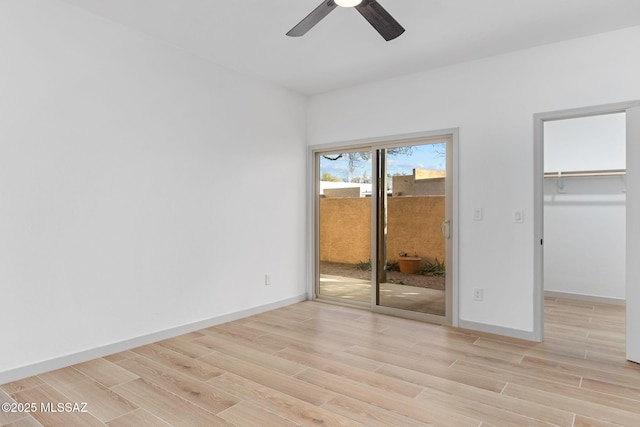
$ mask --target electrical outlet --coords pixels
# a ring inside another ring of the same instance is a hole
[[[474,288],[474,301],[483,301],[483,289],[481,288]]]
[[[265,280],[264,282],[265,286],[270,286],[271,284],[271,275],[269,274],[265,274]]]
[[[476,207],[478,208],[474,208],[473,213],[473,220],[476,221],[481,221],[483,218],[483,210],[484,209]]]
[[[524,221],[524,211],[522,210],[515,210],[513,213],[513,219],[514,223],[523,223]]]

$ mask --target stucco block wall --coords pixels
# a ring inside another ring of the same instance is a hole
[[[369,260],[371,256],[371,198],[320,198],[320,260],[344,263],[356,263]]]
[[[387,221],[388,231],[387,251],[389,261],[397,261],[399,252],[406,252],[412,255],[417,254],[426,261],[432,261],[436,258],[443,262],[445,258],[445,242],[440,233],[440,226],[445,218],[445,196],[413,196],[411,197],[389,197],[388,202],[388,217]],[[371,259],[371,198],[342,198],[338,199],[322,198],[320,202],[320,260],[326,261],[356,264]]]
[[[411,255],[415,254],[432,263],[435,258],[442,262],[445,260],[445,240],[440,231],[441,224],[445,219],[445,196],[414,196],[412,197],[396,197],[388,199],[388,213],[387,226],[388,230],[387,251],[387,258],[391,261],[397,260],[399,252],[405,252]]]

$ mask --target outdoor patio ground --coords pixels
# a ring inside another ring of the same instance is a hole
[[[437,315],[445,316],[445,294],[444,290],[390,283],[381,283],[380,288],[380,303],[384,306]],[[320,295],[338,298],[352,301],[371,302],[371,280],[320,274]]]

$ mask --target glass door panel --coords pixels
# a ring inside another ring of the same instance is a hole
[[[372,181],[371,150],[365,151],[318,153],[316,159],[319,173],[317,177],[318,216],[317,223],[318,231],[317,281],[317,293],[322,297],[340,300],[347,300],[356,304],[370,305],[372,300],[371,241],[372,208],[371,204]]]
[[[450,220],[453,210],[453,134],[391,142],[381,142],[362,147],[315,152],[315,259],[316,297],[324,299],[364,306],[376,311],[442,323],[451,323],[453,292],[451,266],[453,252]]]
[[[379,185],[377,195],[377,291],[376,301],[379,306],[438,316],[447,316],[446,268],[449,225],[447,218],[447,159],[447,140],[437,140],[430,143],[418,145],[407,145],[376,150],[376,168]]]

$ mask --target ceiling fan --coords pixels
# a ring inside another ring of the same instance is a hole
[[[338,6],[345,7],[354,7],[378,32],[386,41],[390,41],[401,35],[406,30],[375,0],[324,0],[321,4],[299,23],[286,33],[287,36],[298,37],[304,35],[314,26]]]

